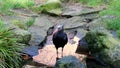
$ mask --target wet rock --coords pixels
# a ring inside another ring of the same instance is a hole
[[[37,26],[31,26],[29,29],[30,32],[32,37],[31,38],[30,42],[28,43],[31,45],[39,45],[39,43],[43,40],[44,40],[45,35],[46,37],[46,32],[43,30],[41,30],[43,29]]]
[[[77,16],[75,17],[74,17],[60,21],[59,24],[64,24],[64,28],[67,29],[69,29],[81,27],[82,28],[85,23],[83,23],[84,18],[83,17],[79,17]],[[69,25],[68,26],[68,24],[69,24]]]
[[[83,29],[79,28],[78,27],[76,36],[80,38],[81,39],[86,35],[87,31]]]
[[[87,53],[85,54],[89,54],[89,50],[88,45],[85,39],[84,40],[84,36],[83,38],[79,40],[78,46],[76,50],[76,53],[82,54]]]
[[[29,55],[31,57],[38,55],[38,48],[40,47],[36,46],[32,45],[34,46],[29,46],[24,48],[22,51],[22,53]]]
[[[66,5],[63,11],[62,15],[65,16],[73,16],[86,15],[97,13],[102,10],[100,9],[96,9],[84,6],[78,3],[74,4],[70,4]]]
[[[57,61],[54,68],[86,68],[84,64],[83,63],[79,61],[80,60],[73,56],[66,56]]]
[[[28,29],[31,33],[32,37],[29,43],[29,44],[34,45],[39,45],[40,43],[41,42],[42,42],[47,34],[47,29],[48,31],[49,27],[53,26],[53,22],[52,24],[50,20],[47,20],[49,19],[45,16],[41,16],[41,17],[36,18],[35,23]]]
[[[86,30],[79,28],[78,27],[76,36],[79,38],[80,38],[77,45],[78,45],[76,50],[75,53],[80,54],[82,54],[87,55],[88,51],[88,46],[86,42],[84,42],[84,38],[87,32]]]

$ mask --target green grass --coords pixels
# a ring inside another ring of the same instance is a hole
[[[117,18],[109,19],[105,21],[107,26],[105,27],[109,30],[113,30],[117,32],[117,35],[120,39],[120,18],[119,17],[115,17]]]
[[[19,21],[21,20],[13,20],[12,23],[22,29],[26,30],[31,26],[34,24],[35,20],[34,18],[31,18],[29,19],[25,22]]]
[[[28,28],[34,24],[35,20],[34,18],[31,18],[25,23],[27,27]]]
[[[30,7],[34,5],[34,0],[9,0],[9,3],[10,1],[13,5],[13,8],[26,8]]]
[[[13,20],[12,23],[16,26],[17,26],[22,29],[27,29],[27,26],[25,25],[26,24],[19,20]]]
[[[91,7],[96,6],[108,3],[110,1],[106,0],[79,0],[81,3],[86,4],[89,6],[93,6]]]
[[[115,30],[115,31],[119,29],[120,29],[120,19],[118,18],[114,18],[112,19],[106,20],[107,28],[107,29],[111,30]]]
[[[120,29],[118,30],[117,31],[117,35],[120,39]]]
[[[13,34],[10,30],[10,29],[5,26],[7,25],[3,25],[5,24],[0,20],[0,68],[19,68],[21,64],[22,59],[20,57],[19,51],[21,51],[21,48],[17,45],[18,43],[17,44],[17,39],[13,37],[15,36]]]
[[[110,15],[119,16],[120,14],[120,0],[112,0],[111,2],[110,0],[109,6],[108,4],[107,9],[101,12],[100,11],[100,15]]]
[[[2,12],[6,14],[10,14],[9,10],[11,9],[20,8],[28,8],[34,5],[34,0],[1,0],[0,3],[0,12]]]
[[[120,38],[120,0],[111,0],[107,6],[107,9],[103,11],[102,11],[98,14],[101,16],[109,15],[110,16],[114,16],[114,18],[112,19],[110,19],[106,21],[107,25],[107,29],[111,30],[115,30],[116,31],[119,38]]]

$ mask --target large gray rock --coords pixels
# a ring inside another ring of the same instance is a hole
[[[28,44],[29,40],[30,42],[31,36],[30,32],[27,31],[22,29],[17,28],[13,30],[15,36],[18,40],[18,42],[26,44]]]
[[[54,68],[86,68],[84,64],[83,63],[79,61],[80,60],[73,56],[66,56],[57,61]]]
[[[41,41],[43,41],[46,35],[47,31],[49,28],[49,27],[53,26],[53,22],[52,24],[50,20],[47,20],[49,19],[45,16],[39,16],[41,17],[37,17],[34,24],[29,28],[29,30],[31,33],[32,37],[29,43],[31,45],[39,45]]]
[[[65,19],[60,21],[59,24],[64,24],[64,28],[67,29],[75,28],[80,27],[81,27],[86,23],[83,22],[84,18],[85,17],[74,16],[76,17],[68,18],[70,19]]]
[[[11,15],[13,16],[3,16],[2,19],[4,21],[4,25],[5,23],[6,25],[10,30],[11,28],[11,32],[12,30],[14,34],[18,41],[19,42],[24,44],[28,44],[29,40],[31,39],[31,35],[30,32],[29,32],[26,30],[19,28],[19,26],[13,24],[12,22],[16,20],[18,21],[22,21],[19,23],[22,23],[27,22],[29,18],[24,16],[17,16]]]
[[[101,8],[97,9],[88,7],[85,6],[80,4],[81,3],[76,3],[74,4],[70,5],[72,4],[65,5],[65,6],[62,13],[63,16],[73,16],[86,15],[98,13],[101,9],[102,10]]]

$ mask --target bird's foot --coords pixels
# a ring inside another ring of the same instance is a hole
[[[56,61],[60,59],[60,57],[59,59],[57,56]]]
[[[77,42],[73,40],[72,39],[70,43],[73,44],[75,44]]]

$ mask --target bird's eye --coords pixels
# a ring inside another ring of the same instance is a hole
[[[62,28],[57,28],[60,30]]]

